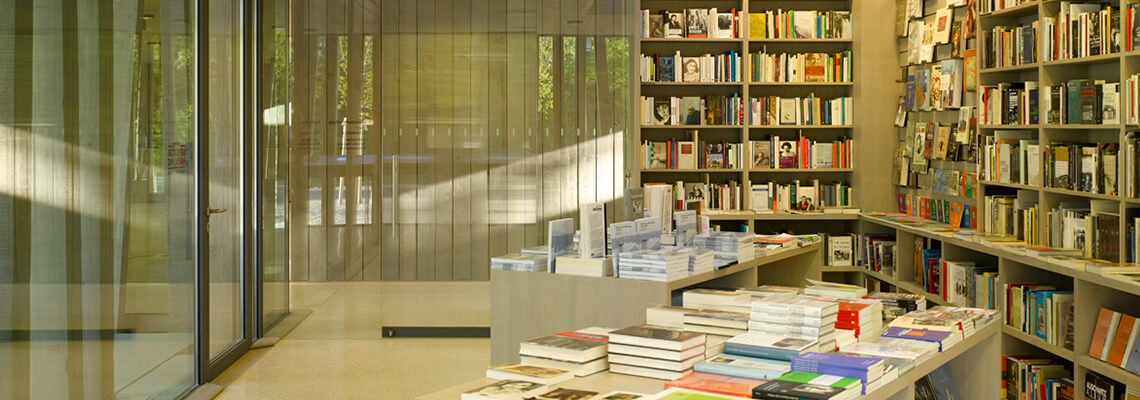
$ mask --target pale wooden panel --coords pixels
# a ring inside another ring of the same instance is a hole
[[[416,101],[409,103],[415,106],[416,151],[417,171],[414,182],[416,198],[414,206],[407,210],[415,215],[415,222],[417,258],[417,280],[435,280],[435,222],[438,211],[434,205],[436,199],[433,185],[434,173],[438,160],[432,159],[434,155],[431,146],[431,138],[439,134],[433,121],[432,109],[433,99],[432,81],[437,77],[430,73],[437,66],[433,65],[438,43],[434,38],[438,27],[433,19],[438,11],[434,6],[435,0],[420,0],[417,15],[419,25],[415,35],[417,42],[416,65],[418,75],[415,84],[417,93]]]
[[[452,45],[453,50],[450,62],[454,69],[452,89],[454,127],[452,132],[454,189],[452,224],[453,249],[451,256],[452,276],[454,280],[470,280],[475,266],[472,257],[472,232],[474,228],[470,205],[473,194],[470,183],[473,179],[471,165],[473,153],[468,145],[471,139],[473,126],[472,119],[473,98],[471,73],[472,63],[471,1],[454,1],[452,17],[454,37]]]
[[[459,176],[455,176],[453,150],[457,147],[454,142],[455,135],[453,111],[457,102],[452,95],[455,75],[459,72],[453,62],[454,43],[456,39],[452,19],[453,7],[457,0],[436,0],[436,36],[438,40],[438,46],[431,65],[436,71],[432,80],[433,85],[432,116],[436,132],[432,137],[432,148],[434,155],[435,173],[432,181],[434,202],[431,208],[435,218],[434,228],[435,280],[453,280],[453,260],[450,255],[454,250],[452,237],[456,227],[453,220],[454,207],[453,203],[454,193],[453,184]]]
[[[290,281],[309,281],[309,259],[308,211],[309,201],[307,169],[309,149],[311,145],[307,139],[311,131],[308,117],[310,105],[308,98],[310,91],[311,46],[311,35],[302,33],[291,37],[295,49],[293,53],[293,111],[297,117],[290,136],[289,196],[294,200],[289,205]],[[292,8],[293,22],[299,32],[306,32],[309,27],[309,20],[305,2],[294,2]]]
[[[329,88],[327,81],[329,48],[332,42],[323,32],[328,32],[324,4],[309,3],[311,33],[309,50],[311,59],[309,73],[311,84],[310,96],[306,98],[310,103],[309,114],[302,116],[307,121],[313,146],[310,154],[307,186],[310,188],[305,198],[318,200],[317,206],[310,206],[309,216],[315,215],[320,221],[309,221],[309,249],[310,281],[326,281],[327,249],[327,231],[332,217],[329,188],[325,168],[321,167],[331,146],[326,130]]]
[[[400,257],[400,280],[418,280],[418,254],[416,230],[416,179],[418,172],[418,165],[414,157],[417,153],[417,100],[418,66],[417,53],[419,49],[417,37],[418,26],[417,1],[401,0],[399,7],[399,68],[400,72],[399,85],[399,140],[399,149],[395,154],[401,159],[397,161],[399,179],[395,202],[396,207],[395,216],[398,222]],[[411,162],[403,161],[411,158]]]
[[[396,232],[397,221],[394,211],[399,188],[395,186],[397,169],[395,165],[397,161],[399,121],[398,111],[399,91],[399,35],[397,34],[399,25],[398,0],[383,0],[381,7],[382,31],[379,50],[380,56],[379,68],[380,80],[379,92],[381,135],[381,151],[377,161],[380,166],[381,193],[379,203],[381,211],[380,237],[381,253],[381,280],[400,280],[401,255],[399,245],[399,237]]]
[[[524,172],[527,184],[523,193],[527,211],[523,246],[535,246],[545,243],[545,238],[540,227],[541,223],[541,194],[543,188],[538,180],[541,175],[540,164],[540,152],[537,115],[538,82],[537,67],[537,30],[538,8],[542,4],[537,2],[523,1],[524,16],[522,31],[523,54],[522,55],[524,89],[524,102],[523,129],[525,136],[523,155],[525,159]]]
[[[503,103],[505,120],[505,162],[504,167],[506,175],[503,182],[505,193],[507,231],[506,252],[512,252],[524,246],[525,224],[525,206],[524,199],[526,188],[524,158],[523,152],[525,137],[523,122],[526,83],[523,77],[523,67],[522,19],[513,14],[504,20],[505,34],[505,74],[503,83],[506,90],[506,97]],[[504,0],[506,10],[519,10],[522,4],[520,0]]]
[[[489,107],[487,115],[489,127],[488,133],[489,171],[489,200],[490,214],[489,239],[491,256],[507,253],[509,248],[508,227],[505,222],[508,218],[509,185],[506,159],[509,155],[507,144],[508,131],[506,122],[508,109],[507,89],[509,82],[506,73],[506,31],[499,28],[505,27],[508,19],[506,13],[506,0],[489,0],[487,9],[489,25],[488,48],[486,55],[488,62],[488,91],[487,96]]]
[[[489,210],[490,200],[489,149],[491,130],[488,117],[490,97],[488,81],[490,64],[488,55],[490,42],[489,0],[472,0],[471,5],[471,30],[472,34],[471,51],[471,95],[473,100],[472,115],[473,128],[471,136],[472,157],[471,172],[473,179],[471,183],[471,210],[472,222],[471,259],[473,263],[472,280],[489,280],[489,258],[491,254],[490,224],[491,220]]]

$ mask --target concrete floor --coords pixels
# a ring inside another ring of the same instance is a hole
[[[489,287],[487,283],[340,282],[336,283],[291,283],[291,308],[310,309],[313,313],[273,347],[250,351],[213,382],[226,387],[216,399],[408,399],[481,377],[489,361],[490,339],[406,339],[381,337],[381,326],[489,326]]]

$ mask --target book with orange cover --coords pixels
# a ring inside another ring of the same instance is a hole
[[[1111,333],[1109,331],[1114,319],[1119,319],[1116,312],[1102,307],[1099,312],[1094,333],[1089,350],[1089,356],[1099,359],[1101,359],[1106,347],[1106,341]]]
[[[1112,342],[1112,346],[1109,355],[1108,362],[1114,365],[1121,366],[1129,344],[1129,340],[1133,338],[1133,331],[1137,328],[1136,324],[1139,322],[1136,317],[1122,313],[1118,329]]]
[[[711,393],[750,398],[752,395],[752,389],[763,384],[767,383],[767,381],[702,373],[692,373],[664,384],[667,389],[673,387],[694,390]]]

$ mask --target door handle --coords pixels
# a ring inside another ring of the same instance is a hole
[[[210,208],[207,210],[207,214],[209,215],[223,213],[227,212],[227,209],[223,208]]]

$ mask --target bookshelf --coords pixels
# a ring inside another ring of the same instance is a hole
[[[698,0],[638,0],[636,10],[648,9],[653,14],[663,11],[675,12],[687,8],[716,8],[722,12],[734,8],[740,12],[739,37],[730,39],[690,38],[640,38],[634,41],[633,57],[672,54],[678,50],[685,57],[734,50],[740,54],[740,82],[681,83],[671,82],[642,82],[639,76],[633,90],[632,103],[637,104],[641,96],[700,96],[739,93],[746,106],[749,98],[766,96],[805,97],[813,94],[822,99],[851,96],[855,118],[847,125],[756,125],[745,119],[746,125],[711,125],[685,126],[639,125],[634,134],[636,160],[631,169],[629,187],[639,187],[647,183],[703,182],[722,183],[733,181],[741,186],[740,212],[728,211],[708,214],[712,224],[727,230],[746,230],[763,233],[787,229],[797,233],[824,232],[838,234],[852,232],[858,217],[854,215],[813,213],[803,214],[782,212],[762,214],[753,213],[749,192],[752,184],[769,182],[810,184],[815,178],[823,185],[841,182],[853,188],[853,207],[885,207],[893,202],[889,192],[868,193],[861,190],[862,185],[885,181],[880,175],[862,171],[863,166],[888,168],[889,164],[877,160],[872,141],[864,141],[865,133],[881,129],[883,121],[889,121],[895,106],[893,100],[880,98],[881,88],[888,87],[893,78],[884,74],[859,73],[897,67],[893,59],[875,56],[884,40],[890,40],[890,28],[874,23],[871,16],[880,11],[874,4],[863,4],[849,0],[815,0],[791,2],[763,0],[702,1]],[[823,142],[849,138],[853,139],[853,168],[783,169],[752,168],[750,142],[777,135],[783,140],[793,139],[801,133],[809,139]],[[641,141],[690,140],[685,130],[697,129],[701,139],[745,144],[743,168],[721,169],[655,169],[642,165]],[[779,54],[818,52],[829,53],[851,50],[852,81],[848,82],[753,82],[750,55],[761,50]],[[832,39],[754,39],[749,37],[749,13],[777,9],[852,11],[852,38]],[[880,90],[863,90],[864,81]],[[867,52],[872,57],[864,57],[860,52]],[[641,71],[638,64],[633,72]]]

